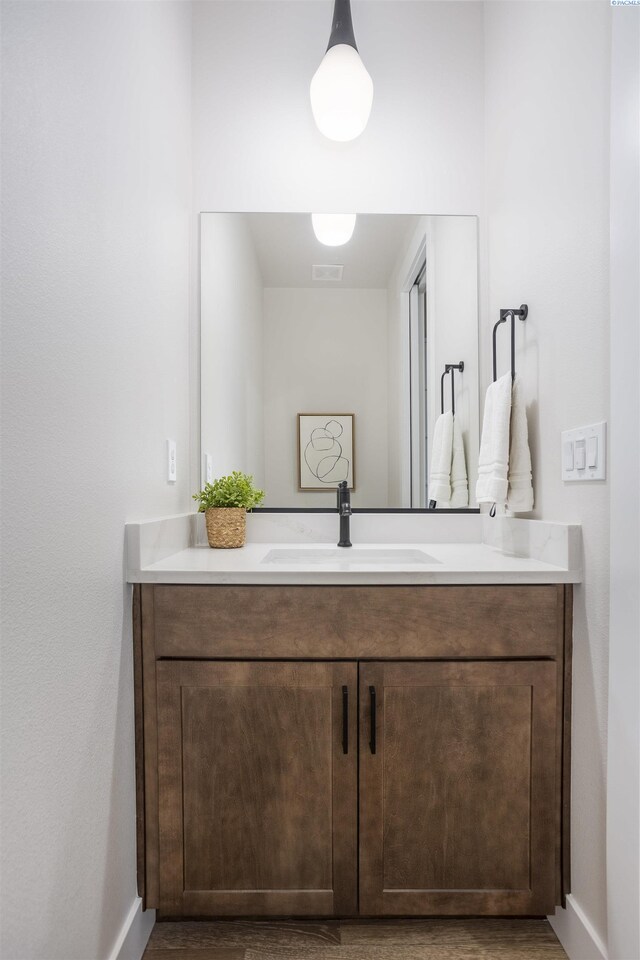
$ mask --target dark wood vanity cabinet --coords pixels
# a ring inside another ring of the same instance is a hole
[[[158,713],[159,879],[162,910],[175,915],[325,915],[354,913],[357,908],[356,874],[357,852],[357,665],[353,663],[161,661],[157,667]],[[344,716],[349,728],[343,732],[343,688],[346,692]],[[348,700],[355,706],[349,717]]]
[[[555,756],[556,684],[555,665],[551,661],[362,663],[360,684],[361,728],[370,726],[374,696],[377,733],[374,754],[370,743],[360,743],[360,911],[366,915],[514,914],[529,915],[553,912],[555,896]]]
[[[539,915],[551,912],[568,891],[568,803],[571,588],[562,586],[340,587],[187,586],[143,585],[134,591],[138,799],[139,888],[147,907],[157,907],[163,916],[346,916]]]

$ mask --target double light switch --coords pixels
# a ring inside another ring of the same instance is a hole
[[[563,481],[588,480],[601,480],[606,478],[606,422],[601,422],[590,426],[562,432],[562,477]]]

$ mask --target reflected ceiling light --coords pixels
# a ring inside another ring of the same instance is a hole
[[[359,55],[354,36],[349,0],[335,0],[332,27],[327,51],[311,81],[310,94],[312,111],[317,127],[327,138],[337,141],[351,141],[364,131],[368,121],[373,101],[373,82]]]
[[[319,242],[328,246],[340,246],[346,244],[352,237],[356,222],[356,214],[312,214],[312,224],[315,235]]]

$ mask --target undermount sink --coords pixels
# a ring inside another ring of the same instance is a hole
[[[336,563],[354,565],[389,565],[432,564],[441,562],[418,548],[373,548],[359,547],[343,548],[322,547],[318,548],[283,548],[270,550],[263,559],[261,563],[304,564]]]

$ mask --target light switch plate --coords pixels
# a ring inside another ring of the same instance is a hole
[[[600,422],[589,426],[563,431],[561,436],[562,444],[562,481],[581,481],[602,480],[606,479],[606,422]],[[572,467],[568,451],[571,446],[574,452]]]
[[[176,482],[177,478],[177,463],[176,442],[168,438],[167,443],[167,478],[168,482]]]
[[[563,471],[572,471],[574,468],[575,456],[574,445],[573,441],[563,440],[562,446],[563,452]]]

